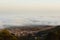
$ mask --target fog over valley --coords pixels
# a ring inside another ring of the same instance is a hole
[[[0,0],[0,28],[4,28],[3,24],[4,25],[12,25],[15,26],[13,25],[17,26],[28,25],[60,25],[60,0]]]
[[[24,26],[29,25],[60,25],[60,21],[59,17],[52,17],[54,16],[51,17],[47,16],[49,17],[44,17],[40,16],[42,17],[28,17],[16,18],[11,17],[13,18],[4,18],[0,19],[0,28],[4,28],[4,24],[6,26],[10,25],[11,26],[22,26],[26,25]]]

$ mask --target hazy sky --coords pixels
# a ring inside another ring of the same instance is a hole
[[[4,24],[8,23],[6,24],[10,23],[8,24],[20,24],[22,21],[23,19],[23,23],[25,19],[23,18],[36,18],[37,17],[39,19],[38,17],[44,17],[42,18],[46,17],[47,18],[42,20],[47,20],[45,19],[49,20],[48,19],[51,20],[60,20],[59,17],[60,19],[60,0],[0,0],[0,20],[1,22],[0,23],[2,24],[6,23]],[[55,16],[52,18],[50,17]],[[50,18],[51,19],[49,19],[49,18]]]

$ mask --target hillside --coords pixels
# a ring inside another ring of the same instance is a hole
[[[15,38],[14,39],[16,39],[16,40],[60,40],[60,25],[57,26],[48,26],[47,24],[46,26],[35,26],[35,27],[28,27],[28,26],[24,26],[24,27],[9,27],[4,30],[0,31],[0,33],[1,33],[0,35],[1,35],[1,39],[6,37],[5,36],[7,36],[7,34],[10,35],[9,37],[11,37],[12,38],[11,35],[13,35]],[[3,35],[5,35],[4,37]],[[8,40],[7,38],[6,40]],[[9,31],[9,32],[8,32]],[[2,33],[3,33],[3,34]],[[1,34],[2,34],[2,35]],[[3,36],[3,37],[2,37]],[[10,38],[9,38],[10,39]],[[5,40],[5,39],[4,39]]]

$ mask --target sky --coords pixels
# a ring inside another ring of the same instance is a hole
[[[53,20],[60,22],[57,20],[60,20],[60,0],[0,0],[0,22],[1,20],[0,25],[6,24],[17,25],[23,24],[21,23],[25,22],[29,23],[28,22],[29,18],[33,18],[31,19],[35,18],[35,21],[37,18],[37,20],[42,18],[44,20],[55,21]],[[26,21],[26,20],[27,20],[28,21]]]

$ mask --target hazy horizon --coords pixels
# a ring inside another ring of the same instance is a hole
[[[31,22],[32,21],[28,22],[30,21],[28,20],[32,18],[32,20],[36,19],[34,20],[38,19],[37,20],[50,21],[54,24],[59,24],[60,24],[60,0],[0,0],[0,25],[6,25],[4,24],[9,25],[19,25],[25,23],[26,23],[26,24]],[[54,23],[54,22],[55,22],[56,23]]]

